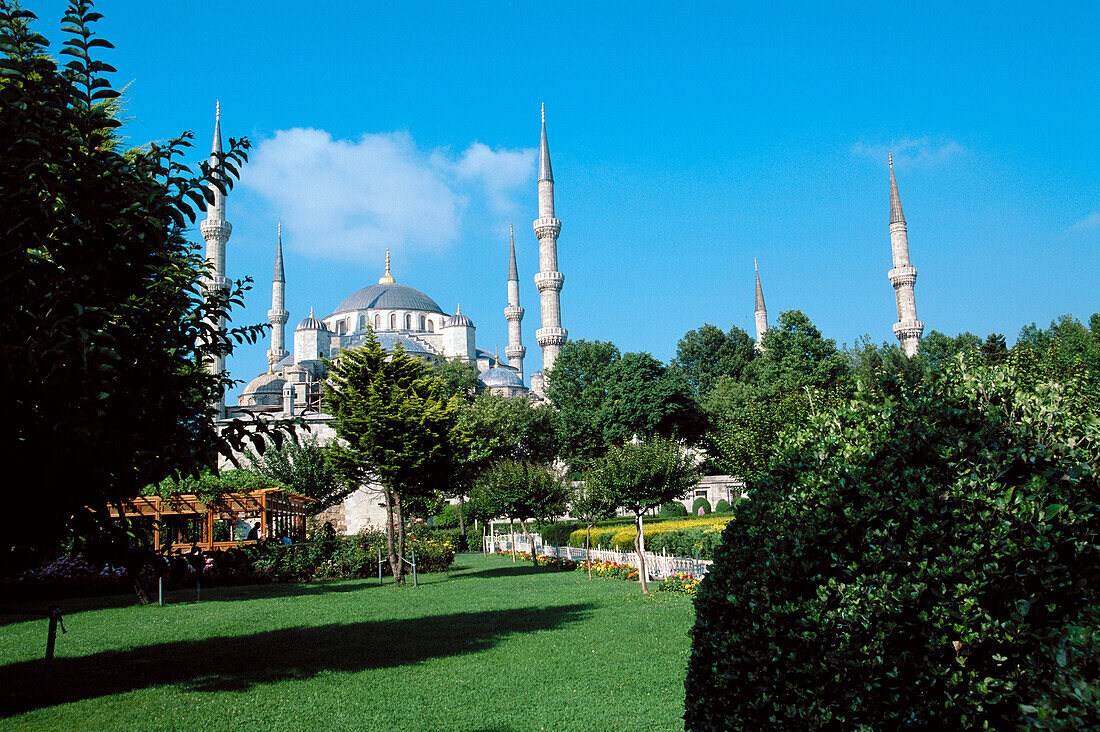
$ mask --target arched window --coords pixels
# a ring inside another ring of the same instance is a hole
[[[434,333],[434,326],[433,321],[429,320],[427,322],[427,330]]]
[[[380,316],[377,314],[375,314],[374,319],[374,327],[376,330],[380,329]]]
[[[424,332],[426,325],[426,320],[425,316],[421,315],[420,318],[420,330]]]
[[[396,314],[390,314],[390,330],[397,330],[397,318]]]
[[[412,318],[411,314],[405,314],[405,330],[412,330]]]
[[[361,314],[359,318],[359,328],[362,329],[366,328],[367,319],[365,314]]]

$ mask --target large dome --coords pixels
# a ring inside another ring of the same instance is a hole
[[[372,285],[361,289],[346,299],[333,311],[332,315],[370,309],[417,310],[439,313],[443,312],[437,303],[421,291],[405,285],[391,283]]]

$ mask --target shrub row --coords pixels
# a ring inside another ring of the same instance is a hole
[[[658,523],[648,523],[643,527],[648,550],[659,552],[663,550],[678,556],[693,556],[697,550],[701,558],[712,558],[714,549],[717,545],[722,530],[733,517],[727,516],[706,518],[671,520]],[[626,551],[633,549],[637,532],[635,525],[626,526],[594,527],[591,533],[591,547]],[[581,547],[585,546],[586,532],[583,527],[570,534],[569,541],[570,546]]]
[[[540,566],[565,571],[570,571],[576,569],[578,562],[565,558],[549,556],[539,556],[538,562]],[[515,554],[516,559],[522,561],[529,562],[533,561],[532,555],[528,552],[517,551]],[[501,556],[508,558],[512,558],[512,552],[498,548],[496,553]]]

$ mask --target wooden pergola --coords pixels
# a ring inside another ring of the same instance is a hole
[[[154,496],[139,496],[111,506],[109,511],[112,518],[125,517],[129,518],[148,517],[154,519],[154,545],[170,553],[177,549],[196,547],[205,550],[223,549],[256,542],[252,540],[214,541],[214,521],[225,520],[230,522],[230,535],[237,521],[248,519],[259,521],[259,539],[287,537],[295,541],[305,540],[305,521],[314,499],[279,488],[267,488],[245,493],[226,493],[207,503],[194,494],[174,494],[166,497]],[[183,526],[199,522],[198,531],[190,538],[183,537]],[[167,530],[166,540],[162,545],[162,527]]]

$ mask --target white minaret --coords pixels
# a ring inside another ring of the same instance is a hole
[[[911,265],[907,237],[907,227],[903,213],[894,172],[891,153],[889,157],[890,173],[890,230],[892,249],[893,268],[889,271],[888,276],[895,290],[898,321],[892,328],[900,342],[903,352],[909,357],[917,354],[924,325],[916,316],[914,284],[917,277],[917,269]]]
[[[225,196],[217,186],[210,184],[214,200],[207,205],[207,218],[200,223],[200,232],[206,244],[206,257],[210,270],[206,284],[208,291],[227,293],[230,287],[230,280],[226,277],[225,258],[226,243],[231,234],[232,228],[225,218]],[[209,163],[215,177],[221,176],[221,180],[227,181],[223,174],[221,133],[220,126],[220,103],[216,103],[216,118],[212,150]],[[225,372],[225,355],[218,355],[211,362],[210,371],[217,376]],[[224,395],[221,395],[216,404],[219,418],[224,416]],[[215,324],[224,339],[225,318],[218,318]]]
[[[268,319],[271,326],[271,348],[268,352],[269,373],[274,371],[274,366],[288,355],[285,346],[285,325],[288,321],[289,314],[285,307],[285,276],[283,262],[281,236],[281,221],[278,225],[277,248],[272,287],[272,305],[268,313]]]
[[[514,240],[514,228],[510,223],[510,251],[509,270],[507,286],[508,304],[505,310],[505,316],[508,323],[509,342],[505,350],[509,364],[517,369],[520,380],[524,380],[523,360],[527,349],[522,345],[521,324],[525,310],[520,306],[519,295],[519,283]]]
[[[767,313],[759,275],[757,260],[754,257],[755,283],[755,313],[756,335],[756,343],[755,347],[757,351],[763,352],[762,339],[768,328],[767,317]]]
[[[535,275],[535,284],[540,294],[541,328],[536,331],[537,342],[543,348],[543,373],[550,370],[568,336],[567,330],[561,327],[560,292],[563,286],[564,275],[557,270],[557,240],[561,227],[561,222],[555,218],[554,203],[554,186],[546,132],[545,109],[543,104],[538,186],[538,198],[539,216],[532,225],[539,242],[540,271]]]

